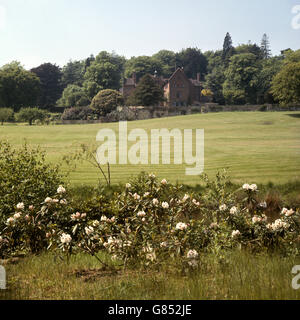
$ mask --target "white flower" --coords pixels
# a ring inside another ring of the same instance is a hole
[[[105,222],[109,219],[107,217],[103,215],[102,217],[101,215],[101,222]]]
[[[245,190],[249,190],[250,189],[250,185],[248,184],[244,184],[242,188]]]
[[[148,197],[150,194],[150,192],[146,192],[144,195],[144,197]]]
[[[99,226],[100,222],[98,220],[94,220],[93,223],[92,223],[94,227],[95,227]]]
[[[57,190],[57,193],[60,194],[67,192],[66,191],[66,189],[61,185],[60,185]]]
[[[232,238],[234,238],[240,236],[241,234],[239,230],[236,230],[232,232]]]
[[[68,234],[63,233],[61,237],[60,238],[61,243],[65,244],[69,244],[72,240],[71,236]]]
[[[195,199],[192,200],[193,204],[197,205],[195,206],[200,206],[200,202],[196,202],[198,201]]]
[[[250,190],[253,191],[257,191],[257,189],[258,189],[256,184],[252,184],[251,186],[250,184]]]
[[[13,217],[14,217],[15,220],[19,219],[21,217],[21,213],[15,213]]]
[[[169,204],[167,202],[163,202],[162,204],[162,208],[167,209],[169,208]]]
[[[6,223],[9,225],[13,224],[15,220],[13,220],[15,219],[11,217],[9,218],[8,218]]]
[[[48,197],[43,201],[46,203],[52,203],[53,199],[52,201],[52,198]]]
[[[161,248],[166,248],[168,245],[168,243],[166,242],[161,242],[160,245]]]
[[[236,208],[235,206],[230,209],[230,214],[234,214],[233,215],[237,213],[238,210],[237,207]]]
[[[127,189],[130,189],[131,188],[131,184],[129,183],[127,183],[126,186]]]
[[[167,183],[168,183],[166,179],[163,179],[161,182],[162,185],[167,185]]]
[[[220,211],[225,211],[227,208],[226,204],[224,204],[219,207]]]
[[[262,208],[267,208],[267,204],[265,200],[264,202],[262,202],[258,205]]]
[[[155,179],[156,177],[152,172],[150,175],[149,173],[149,178]]]
[[[145,217],[146,215],[147,214],[143,211],[139,211],[137,214],[138,217]]]
[[[94,232],[94,228],[90,226],[91,227],[85,227],[85,231],[87,235],[89,235],[93,233]]]
[[[153,201],[153,205],[158,205],[159,203],[158,199],[153,199],[152,203]]]
[[[25,206],[23,202],[22,203],[18,203],[16,207],[17,207],[18,210],[24,210]]]
[[[283,208],[281,212],[282,215],[285,215],[288,211],[288,209],[287,208]]]
[[[133,196],[133,197],[135,200],[139,200],[140,198],[140,197],[136,192]]]
[[[285,215],[286,217],[290,217],[291,216],[295,213],[293,209],[291,209],[287,211]]]
[[[182,202],[188,201],[187,200],[191,197],[187,194],[185,194],[184,198],[183,196]]]
[[[30,211],[33,211],[34,210],[34,206],[32,205],[30,205],[29,208]]]
[[[190,259],[197,259],[199,255],[197,251],[195,250],[189,250],[187,254],[187,258]]]
[[[61,201],[60,199],[60,204],[67,205],[67,200],[66,199],[62,199]]]
[[[188,228],[187,224],[183,223],[184,222],[180,222],[176,225],[176,229],[179,230],[181,230],[182,231],[187,229]]]

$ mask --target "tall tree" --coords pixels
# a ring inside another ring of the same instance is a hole
[[[160,51],[153,55],[152,58],[155,59],[161,64],[162,68],[162,76],[166,78],[169,78],[175,70],[176,66],[176,56],[174,52],[173,51],[165,50],[160,50]]]
[[[63,88],[61,83],[62,73],[59,67],[50,63],[45,63],[36,68],[30,70],[39,77],[40,81],[40,94],[38,100],[38,106],[44,109],[48,109],[55,106],[56,102],[60,97],[62,93]]]
[[[63,67],[62,72],[62,84],[65,89],[68,85],[76,85],[81,86],[83,83],[84,79],[83,79],[85,71],[85,62],[83,61],[73,61],[71,60]]]
[[[290,51],[286,53],[286,57],[282,64],[284,64],[279,73],[277,73],[272,82],[272,87],[271,92],[276,100],[283,105],[296,104],[300,104],[300,50],[294,51],[296,52]]]
[[[259,72],[259,67],[256,56],[250,53],[245,53],[243,54],[234,55],[231,59],[229,66],[225,72],[225,81],[223,89],[223,93],[226,100],[226,103],[233,104],[257,103],[257,79]]]
[[[261,42],[261,48],[260,46],[262,57],[263,59],[267,59],[271,57],[271,52],[269,39],[267,35],[268,34],[264,34]]]
[[[163,67],[161,61],[155,57],[145,56],[141,56],[137,57],[133,57],[130,59],[126,61],[125,70],[125,77],[130,77],[135,73],[138,81],[144,76],[147,74],[155,75],[154,74],[156,71],[160,76],[162,73]]]
[[[36,106],[37,104],[40,91],[40,80],[35,74],[24,69],[19,62],[13,62],[4,66],[0,70],[0,101],[2,107],[10,107],[17,111],[22,107]]]
[[[136,88],[133,92],[131,96],[128,98],[127,103],[128,104],[139,106],[153,106],[157,105],[161,102],[164,101],[164,94],[163,89],[159,87],[155,81],[153,79],[151,75],[147,74],[146,74],[139,82]]]
[[[223,51],[222,58],[225,65],[226,66],[228,66],[229,62],[229,61],[231,57],[234,53],[234,49],[232,40],[231,36],[229,32],[227,32],[227,33],[224,40],[223,47]]]
[[[109,53],[105,51],[101,51],[97,56],[95,60],[90,65],[87,69],[84,77],[85,81],[83,87],[94,88],[93,90],[88,90],[89,98],[93,98],[100,90],[107,89],[113,89],[118,90],[121,85],[121,80],[124,68],[125,58],[117,55],[114,53]]]
[[[184,69],[185,74],[190,78],[196,78],[198,73],[200,73],[203,77],[207,72],[207,67],[208,63],[206,58],[204,54],[202,53],[200,49],[196,48],[187,48],[176,54],[176,62],[178,67],[183,67]]]

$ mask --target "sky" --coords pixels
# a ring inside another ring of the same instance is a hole
[[[141,0],[0,0],[0,66],[15,60],[20,61],[27,69],[35,67],[43,63],[48,62],[63,66],[70,60],[77,60],[86,58],[92,54],[96,55],[101,51],[115,52],[128,58],[141,55],[151,55],[162,49],[172,50],[176,52],[188,47],[196,47],[204,51],[221,49],[227,31],[231,34],[234,46],[250,41],[260,44],[263,34],[268,34],[273,55],[279,54],[281,50],[289,48],[295,50],[300,48],[300,29],[295,28],[295,20],[300,22],[300,0]],[[292,23],[294,19],[294,29]]]

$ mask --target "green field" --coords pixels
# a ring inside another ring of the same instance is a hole
[[[279,184],[299,180],[300,176],[300,112],[235,112],[233,113],[220,113],[202,114],[138,121],[128,123],[128,130],[136,128],[142,128],[147,130],[164,128],[201,129],[205,129],[205,172],[212,177],[219,169],[226,168],[235,183],[262,183],[273,182]],[[96,143],[96,136],[99,129],[106,128],[118,129],[118,123],[109,124],[31,126],[25,125],[8,125],[0,126],[0,134],[1,138],[7,139],[16,146],[20,145],[26,139],[30,145],[39,145],[46,150],[49,161],[56,163],[62,163],[62,157],[77,149],[80,144],[84,143],[92,145]],[[128,181],[129,177],[134,176],[142,171],[152,172],[173,182],[194,184],[199,183],[199,178],[195,176],[185,176],[185,165],[127,165],[112,165],[112,182],[116,183]],[[71,183],[75,185],[84,184],[95,184],[99,176],[94,168],[86,162],[78,166],[75,172],[71,173],[70,177]]]

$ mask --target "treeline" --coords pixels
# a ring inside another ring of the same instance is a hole
[[[15,112],[25,107],[37,106],[41,109],[51,110],[54,106],[69,107],[89,106],[96,95],[102,90],[110,89],[119,90],[123,83],[124,78],[131,77],[135,71],[138,80],[147,74],[156,74],[165,78],[170,77],[177,67],[183,67],[186,74],[189,78],[196,78],[199,72],[205,88],[211,90],[214,96],[214,102],[221,104],[255,104],[276,103],[287,104],[300,103],[300,51],[285,50],[278,56],[272,56],[268,38],[265,34],[260,45],[249,43],[234,47],[229,33],[226,34],[222,50],[203,52],[197,48],[188,48],[176,53],[168,50],[162,50],[151,56],[141,56],[128,59],[115,53],[101,52],[95,57],[92,55],[85,60],[70,61],[62,68],[50,63],[46,63],[29,71],[25,70],[19,62],[13,62],[4,66],[0,70],[0,108],[13,108]]]

